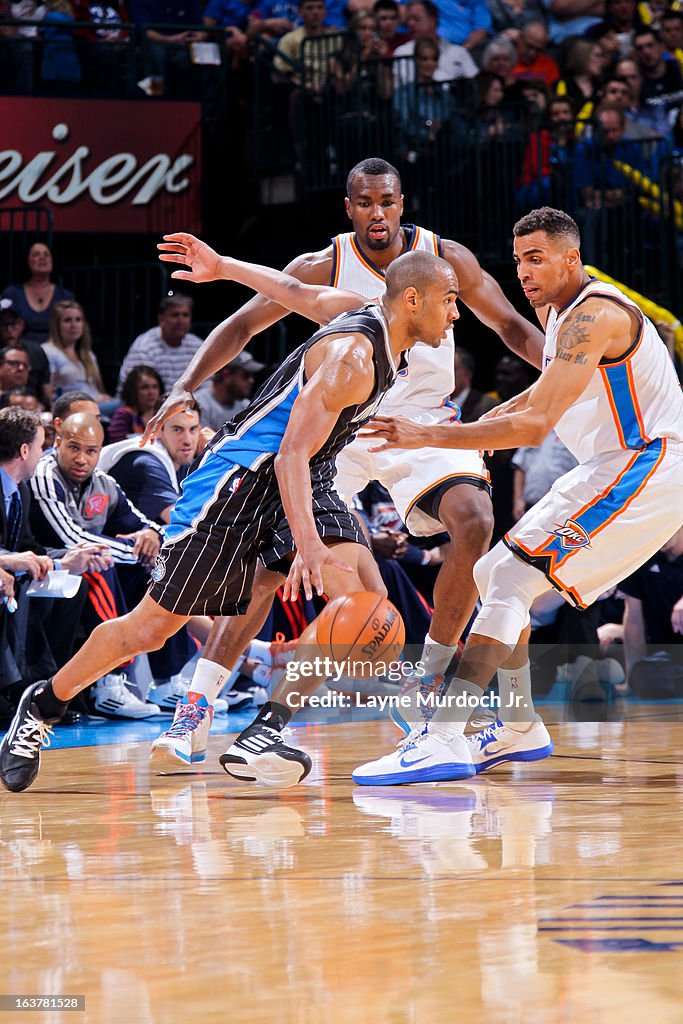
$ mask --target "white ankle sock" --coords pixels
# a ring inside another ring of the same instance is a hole
[[[420,660],[427,675],[436,674],[445,675],[447,669],[457,649],[457,645],[446,645],[436,642],[427,632]]]
[[[200,697],[205,696],[209,704],[213,704],[219,691],[231,673],[225,667],[204,658],[200,658],[197,663],[188,692],[187,703],[197,703]]]
[[[445,697],[451,699],[437,709],[429,726],[429,732],[434,734],[439,738],[448,739],[463,735],[466,724],[471,714],[481,710],[480,706],[476,703],[480,700],[485,692],[482,688],[466,680],[455,677],[452,682]],[[455,703],[458,697],[463,698],[462,702]]]
[[[502,722],[520,731],[526,731],[531,725],[535,712],[531,688],[530,665],[528,661],[520,668],[511,670],[500,668],[497,673],[500,701],[498,716]]]

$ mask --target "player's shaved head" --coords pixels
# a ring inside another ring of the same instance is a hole
[[[92,441],[98,445],[102,445],[104,438],[104,431],[101,424],[94,415],[87,413],[79,412],[68,416],[63,422],[61,428],[61,433],[63,437],[70,436],[77,436],[82,439]]]
[[[387,299],[392,300],[403,294],[407,288],[414,288],[421,296],[430,288],[441,284],[447,290],[458,291],[458,282],[455,272],[447,261],[429,252],[419,250],[405,253],[392,262],[388,268],[385,277]]]

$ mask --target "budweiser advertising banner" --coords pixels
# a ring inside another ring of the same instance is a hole
[[[200,104],[181,102],[3,98],[0,102],[0,207],[44,206],[52,210],[56,231],[138,232],[158,233],[172,228],[200,232],[201,120]]]

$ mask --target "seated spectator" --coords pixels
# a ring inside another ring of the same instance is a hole
[[[129,15],[124,0],[75,0],[75,20],[93,26],[79,28],[77,37],[88,42],[82,52],[85,82],[89,94],[122,95],[125,81],[125,70],[122,63],[132,38]]]
[[[635,32],[633,41],[636,58],[642,77],[640,96],[640,103],[647,106],[650,101],[657,100],[661,102],[668,96],[672,96],[670,104],[664,106],[677,106],[681,95],[674,95],[683,91],[683,75],[677,61],[664,59],[664,48],[657,32],[651,28]]]
[[[639,25],[636,0],[605,0],[605,20],[614,30],[618,41],[620,57],[624,58],[628,57],[632,50],[632,34]]]
[[[146,50],[147,63],[144,71],[150,76],[161,80],[161,93],[173,96],[182,94],[183,88],[190,89],[193,83],[190,50],[190,44],[206,39],[206,33],[197,28],[202,22],[202,9],[199,0],[129,0],[129,9],[132,20],[136,25],[144,26],[144,35],[149,46]]]
[[[6,406],[10,404],[8,400],[9,392],[17,388],[26,388],[29,377],[29,361],[27,352],[23,348],[7,347],[0,351],[0,404]]]
[[[635,142],[626,138],[624,113],[620,108],[603,102],[596,111],[597,138],[579,142],[576,150],[575,181],[584,205],[587,209],[622,208],[627,199],[627,179],[614,165],[615,160],[621,161],[652,177],[654,168],[644,165],[642,148]]]
[[[34,92],[34,41],[38,34],[36,25],[23,24],[7,25],[8,20],[27,21],[40,21],[45,9],[34,0],[19,0],[15,3],[3,0],[0,4],[0,64],[0,87],[3,93],[30,95]]]
[[[605,0],[544,0],[549,15],[548,20],[549,33],[551,42],[556,46],[572,36],[581,36],[592,26],[599,22],[604,16],[604,6]]]
[[[376,0],[372,8],[377,21],[377,29],[379,40],[384,44],[384,53],[388,56],[392,56],[397,48],[406,40],[406,33],[401,30],[399,4],[394,0]]]
[[[477,89],[478,101],[476,111],[476,124],[479,137],[482,141],[492,140],[503,136],[509,131],[512,122],[503,105],[505,97],[505,82],[500,76],[485,72],[480,72],[475,81]]]
[[[235,68],[247,53],[249,29],[255,36],[257,25],[264,34],[278,36],[294,27],[285,19],[272,19],[273,21],[282,22],[290,26],[279,32],[266,31],[264,18],[254,16],[259,10],[257,2],[243,2],[243,0],[210,0],[203,12],[203,24],[210,28],[218,26],[224,30],[224,43],[230,57],[231,67]]]
[[[622,57],[618,35],[615,30],[606,20],[595,25],[587,32],[586,37],[589,41],[596,43],[599,47],[604,60],[603,71],[603,76],[613,73],[617,62]]]
[[[73,7],[69,0],[45,0],[45,10],[40,28],[40,34],[43,40],[43,49],[40,76],[43,83],[53,83],[63,92],[68,85],[74,88],[81,84],[82,74],[81,64],[76,44],[75,16]]]
[[[517,49],[511,39],[504,35],[500,35],[489,42],[484,49],[481,58],[482,71],[497,75],[508,85],[513,81],[512,71],[517,59]]]
[[[439,57],[438,47],[434,39],[420,38],[415,45],[416,80],[398,87],[393,95],[393,106],[396,129],[405,151],[413,151],[436,140],[443,127],[451,118],[455,109],[455,103],[448,84],[436,79]]]
[[[70,549],[82,543],[105,544],[113,562],[113,568],[87,574],[88,598],[83,615],[83,626],[88,633],[101,621],[120,616],[142,597],[160,546],[159,528],[133,506],[113,478],[97,468],[105,432],[98,420],[86,413],[73,413],[61,423],[54,451],[43,456],[31,481],[32,498],[31,524],[38,540],[45,545],[64,545]],[[95,712],[109,717],[141,719],[160,712],[160,706],[142,701],[120,673],[111,673],[93,685],[92,696]]]
[[[247,350],[243,350],[240,354],[212,377],[211,390],[202,392],[200,399],[201,412],[200,416],[201,426],[217,431],[250,403],[254,385],[254,375],[263,370],[266,365],[255,360]]]
[[[569,50],[564,77],[557,83],[555,91],[557,96],[568,96],[572,101],[577,111],[577,120],[586,121],[592,117],[595,107],[596,97],[605,65],[605,61],[600,45],[579,38],[573,42]]]
[[[464,423],[474,422],[496,405],[496,399],[477,390],[472,386],[475,370],[475,359],[469,350],[460,346],[455,346],[454,363],[456,387],[451,397],[452,401],[457,405],[460,411],[460,420]]]
[[[152,366],[159,374],[163,382],[165,391],[169,391],[187,368],[192,358],[203,343],[201,338],[191,332],[193,301],[190,297],[179,293],[163,298],[160,303],[157,326],[149,329],[134,340],[123,361],[119,376],[117,391],[119,396],[126,377],[136,365]]]
[[[34,538],[29,527],[30,501],[29,481],[42,454],[43,428],[37,416],[18,409],[6,409],[0,412],[0,589],[6,600],[14,599],[17,609],[9,616],[6,603],[0,610],[0,718],[4,718],[17,702],[27,684],[50,676],[70,658],[86,592],[83,586],[73,598],[43,598],[32,601],[25,592],[33,579],[43,579],[54,567],[78,576],[87,570],[105,567],[110,563],[103,544],[80,545],[68,551],[62,547],[45,550]]]
[[[623,638],[627,677],[630,688],[636,695],[646,698],[683,696],[683,619],[683,527],[651,558],[618,587],[625,598]]]
[[[5,288],[0,298],[11,300],[15,311],[25,324],[23,335],[23,340],[41,344],[48,341],[51,309],[55,302],[75,298],[71,292],[52,282],[53,264],[52,254],[48,246],[41,242],[36,242],[29,248],[27,260],[30,273],[28,281],[22,285],[12,284]]]
[[[71,299],[53,304],[50,322],[50,336],[44,347],[50,365],[52,389],[59,395],[64,392],[78,390],[89,393],[100,406],[111,403],[112,399],[104,390],[98,362],[92,348],[92,336],[82,307]]]
[[[623,110],[625,118],[624,137],[628,139],[644,139],[653,137],[653,130],[650,124],[642,121],[638,117],[637,111],[632,109],[631,98],[628,82],[623,78],[614,76],[606,79],[601,91],[601,102],[608,103]],[[625,61],[626,65],[635,63],[631,61]]]
[[[470,0],[466,3],[461,3],[456,0],[438,0],[438,6],[443,35],[451,43],[462,46],[468,51],[475,50],[483,45],[492,29],[492,19],[486,0]]]
[[[443,82],[463,78],[474,78],[478,73],[478,68],[469,52],[462,46],[454,44],[439,34],[439,8],[430,0],[409,0],[407,7],[406,24],[412,38],[394,51],[394,58],[410,57],[414,56],[417,42],[422,39],[429,39],[438,46],[438,63],[432,79],[436,82]],[[415,78],[415,66],[413,62],[399,60],[394,69],[394,87],[413,82]]]
[[[7,394],[7,406],[19,408],[37,414],[40,410],[39,402],[35,394],[26,387],[17,387],[11,389]]]
[[[635,138],[643,137],[641,132],[646,131],[645,137],[666,136],[669,127],[664,107],[658,104],[654,106],[646,106],[642,99],[643,77],[638,63],[631,58],[619,61],[616,67],[616,75],[626,83],[629,95],[629,105],[625,113],[629,133],[628,137]]]
[[[52,401],[52,389],[50,381],[50,371],[48,359],[42,346],[34,342],[27,341],[24,336],[25,324],[10,298],[0,299],[0,346],[13,348],[17,347],[25,350],[29,360],[29,372],[27,386],[39,399],[46,408],[50,406]]]
[[[110,475],[133,504],[149,519],[159,524],[169,524],[171,511],[180,493],[180,485],[197,453],[200,439],[199,412],[193,410],[176,414],[164,423],[155,440],[141,449],[137,437],[103,447],[98,465],[99,469]],[[150,665],[156,684],[149,690],[148,699],[165,711],[174,711],[177,702],[186,698],[190,680],[182,675],[182,669],[196,653],[197,647],[192,638],[197,621],[208,630],[211,624],[205,617],[195,617],[173,637],[166,642],[160,652],[152,652],[149,656]],[[228,705],[220,700],[214,707],[215,713],[225,713]]]
[[[529,22],[523,26],[517,39],[517,59],[510,76],[514,79],[542,80],[549,89],[560,79],[560,70],[555,60],[545,52],[548,42],[548,33],[544,22],[539,20]]]
[[[683,73],[683,12],[679,10],[670,10],[662,15],[659,34],[663,49],[664,58],[676,62]]]
[[[569,210],[573,209],[575,204],[573,181],[573,162],[575,147],[574,122],[574,109],[568,97],[555,97],[549,102],[545,127],[531,133],[526,146],[523,165],[517,197],[520,213],[538,206],[549,205]]]
[[[139,365],[131,370],[124,381],[121,393],[122,404],[113,414],[107,430],[109,442],[119,442],[132,435],[142,435],[147,424],[158,407],[164,389],[162,379],[156,370],[149,366]]]
[[[387,101],[392,95],[392,78],[390,62],[378,58],[388,57],[388,51],[377,35],[377,24],[374,13],[367,8],[354,13],[348,22],[348,30],[344,37],[341,48],[331,55],[329,65],[330,84],[336,95],[336,117],[344,116],[343,131],[354,133],[357,129],[358,121],[364,122],[374,111],[378,101]]]
[[[486,0],[491,15],[492,23],[492,31],[497,34],[503,33],[512,40],[516,40],[521,30],[530,22],[541,22],[545,25],[545,11],[543,0]]]
[[[302,23],[300,27],[294,29],[281,37],[273,64],[273,69],[280,81],[286,81],[298,86],[302,84],[302,70],[307,85],[315,91],[320,91],[326,82],[330,49],[321,38],[327,35],[334,34],[334,30],[325,27],[326,6],[324,0],[300,0],[298,13]],[[310,38],[315,38],[321,41],[304,48],[304,41]],[[306,63],[305,69],[301,66],[304,59]]]

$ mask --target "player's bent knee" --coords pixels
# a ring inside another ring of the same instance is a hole
[[[485,600],[488,590],[492,569],[503,556],[506,550],[501,541],[494,548],[478,559],[473,568],[473,577],[482,601]]]
[[[505,548],[502,542],[475,565],[475,581],[484,588],[483,605],[471,630],[498,641],[513,649],[517,645],[521,632],[530,624],[529,611],[534,599],[549,588],[548,580],[539,570],[523,562]]]

